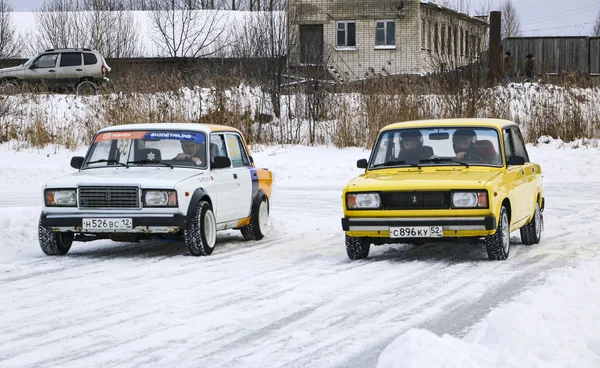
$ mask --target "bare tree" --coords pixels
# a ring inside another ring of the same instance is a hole
[[[479,2],[476,8],[475,9],[476,14],[474,15],[489,15],[491,11],[499,9],[493,4],[496,3],[492,0],[479,0]]]
[[[265,78],[262,85],[269,95],[275,116],[279,118],[281,114],[281,106],[280,102],[283,89],[284,76],[287,70],[285,59],[291,46],[295,41],[295,36],[288,34],[287,16],[285,11],[265,11],[254,13],[246,19],[244,23],[236,29],[237,38],[230,49],[232,56],[240,58],[258,58],[263,60]],[[281,5],[272,1],[269,6],[275,8]],[[279,3],[288,0],[275,0]]]
[[[501,29],[502,39],[509,37],[515,37],[520,35],[521,28],[519,15],[517,13],[516,9],[513,5],[512,0],[505,0],[501,7],[502,19],[502,24]]]
[[[153,41],[163,52],[172,57],[195,57],[211,55],[220,51],[227,44],[221,39],[226,36],[225,29],[226,23],[222,13],[219,9],[211,10],[197,10],[191,7],[189,0],[152,0],[152,9],[149,15],[153,30]]]
[[[138,52],[139,46],[139,35],[137,31],[138,27],[131,12],[125,11],[122,2],[115,0],[85,0],[84,5],[87,11],[84,14],[84,26],[86,30],[88,45],[102,53],[105,58],[118,58],[135,56]]]
[[[84,47],[99,50],[105,58],[119,57],[130,57],[137,54],[139,42],[138,28],[131,13],[125,11],[122,1],[117,0],[46,0],[36,14],[37,30],[30,53],[35,53],[47,48],[70,48],[75,47],[80,48]]]
[[[599,37],[600,37],[600,12],[599,10],[594,26],[592,34],[592,36]]]
[[[12,20],[12,13],[13,9],[11,4],[6,0],[0,0],[0,59],[8,59],[13,58],[20,54],[20,46],[21,42],[19,42],[15,27]]]

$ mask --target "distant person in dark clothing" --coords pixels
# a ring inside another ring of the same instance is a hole
[[[525,71],[526,81],[528,82],[533,81],[535,64],[536,59],[532,54],[528,54],[526,57],[525,62]]]
[[[514,58],[509,50],[504,54],[503,69],[504,73],[504,77],[503,79],[504,83],[510,83],[512,79],[515,75],[515,65]]]

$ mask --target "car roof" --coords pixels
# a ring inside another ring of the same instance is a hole
[[[99,51],[93,49],[83,48],[57,48],[55,49],[47,49],[43,51],[43,53],[48,52],[54,52],[73,51],[80,51],[93,52],[98,53]]]
[[[478,118],[456,118],[454,119],[441,119],[419,120],[395,123],[385,126],[382,131],[398,129],[413,128],[449,127],[488,127],[500,129],[510,126],[516,126],[518,125],[509,120],[500,119]]]
[[[112,126],[101,129],[98,133],[117,131],[141,131],[152,130],[175,131],[191,131],[202,132],[209,134],[212,132],[236,132],[242,134],[239,130],[229,126],[209,124],[191,123],[143,123],[141,124],[133,124]]]

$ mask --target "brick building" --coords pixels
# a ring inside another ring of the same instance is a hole
[[[487,21],[443,8],[431,3],[423,3],[417,0],[290,0],[288,14],[290,45],[290,65],[324,65],[340,81],[366,78],[376,75],[409,74],[420,74],[434,71],[442,62],[450,67],[464,65],[478,56],[484,47],[487,33]]]

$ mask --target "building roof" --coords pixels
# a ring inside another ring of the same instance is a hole
[[[517,126],[514,122],[508,120],[498,119],[474,118],[461,118],[457,119],[440,119],[422,120],[401,122],[388,125],[381,130],[383,131],[396,129],[417,128],[446,127],[488,127],[502,129],[507,126]]]
[[[468,15],[468,14],[456,11],[452,9],[437,5],[437,4],[429,2],[421,2],[421,6],[427,7],[432,9],[436,9],[441,11],[446,12],[459,17],[459,18],[483,25],[487,25],[488,23],[482,19]]]

